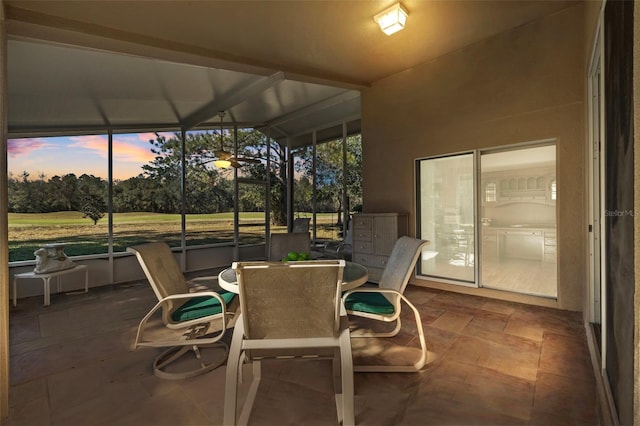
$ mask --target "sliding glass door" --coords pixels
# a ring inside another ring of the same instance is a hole
[[[481,273],[481,286],[525,294],[555,298],[557,294],[557,272],[556,249],[557,245],[556,214],[557,187],[556,183],[555,144],[543,146],[522,147],[498,151],[482,152],[480,156],[480,227],[481,255],[480,259]]]
[[[553,298],[557,297],[557,259],[556,201],[558,196],[556,178],[556,146],[553,141],[416,160],[417,208],[418,212],[417,235],[432,242],[423,253],[417,275],[430,279],[471,286],[479,286],[531,295]]]
[[[475,266],[474,183],[474,153],[467,153],[444,157],[418,160],[417,165],[419,218],[418,231],[420,238],[431,241],[419,265],[419,274],[444,279],[475,284]]]

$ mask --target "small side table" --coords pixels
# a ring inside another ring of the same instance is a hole
[[[60,276],[80,271],[84,271],[85,275],[85,293],[88,292],[88,269],[87,265],[76,265],[75,267],[63,270],[37,274],[34,272],[30,272],[15,274],[13,278],[13,306],[15,307],[17,303],[17,279],[42,279],[44,286],[44,306],[50,306],[50,282],[52,277],[56,277],[57,283],[57,292],[61,292],[61,287]]]

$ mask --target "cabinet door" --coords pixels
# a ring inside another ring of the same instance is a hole
[[[389,255],[391,252],[398,237],[397,226],[397,216],[379,216],[374,218],[373,229],[373,233],[374,253],[378,255]]]

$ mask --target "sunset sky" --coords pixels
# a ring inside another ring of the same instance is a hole
[[[45,181],[56,175],[61,176],[66,174],[73,173],[77,175],[88,174],[107,179],[107,161],[108,139],[106,135],[87,136],[13,139],[8,140],[8,165],[9,175],[13,177],[20,177],[26,170],[30,175],[30,179],[38,179],[39,174],[45,174]],[[113,167],[114,179],[126,179],[141,173],[141,166],[152,160],[154,156],[150,150],[149,140],[155,139],[155,135],[151,133],[139,133],[137,134],[121,134],[113,136]],[[168,138],[172,137],[174,133],[160,133]]]

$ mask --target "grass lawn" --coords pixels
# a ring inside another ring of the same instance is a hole
[[[34,260],[33,252],[43,244],[58,242],[68,243],[65,252],[68,256],[108,253],[108,222],[105,216],[95,226],[89,218],[83,218],[81,212],[54,212],[56,213],[35,214],[9,213],[9,261]],[[165,241],[172,246],[179,246],[181,237],[181,216],[176,214],[142,213],[117,213],[113,215],[113,224],[114,252],[124,252],[128,246],[151,241]],[[187,245],[194,245],[233,242],[233,213],[186,215],[186,233]],[[243,244],[264,242],[264,213],[258,212],[244,213],[240,214],[240,239]],[[317,214],[317,238],[322,239],[337,239],[339,228],[335,225],[337,214]],[[271,232],[283,232],[285,227],[271,226]]]

